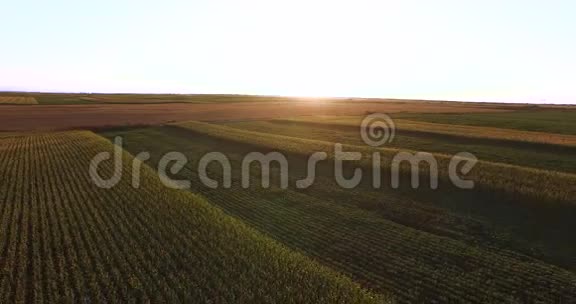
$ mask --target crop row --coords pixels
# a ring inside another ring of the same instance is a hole
[[[210,189],[198,183],[192,183],[194,191],[198,192],[228,212],[287,245],[308,255],[335,269],[340,270],[365,286],[378,292],[393,293],[401,302],[465,302],[470,303],[531,301],[536,302],[573,301],[576,290],[576,276],[572,273],[526,256],[498,249],[480,246],[418,230],[399,224],[358,208],[351,207],[344,202],[329,202],[315,196],[289,189],[263,189],[259,187],[259,177],[256,173],[251,188]],[[126,139],[134,148],[135,154],[140,147],[152,152],[151,165],[157,163],[161,150],[174,151],[219,151],[226,154],[232,162],[233,178],[238,176],[243,151],[238,143],[222,142],[222,137],[218,137],[212,144],[208,141],[204,144],[200,134],[189,134],[195,141],[186,141],[184,137],[171,138],[171,133],[159,134],[144,131]],[[194,181],[198,180],[194,162],[180,172],[179,177]],[[221,168],[210,168],[209,175],[215,177],[221,172]],[[195,156],[190,158],[193,162],[200,158]],[[239,181],[235,179],[232,184],[239,185]]]
[[[471,126],[463,125],[445,124],[406,120],[402,119],[395,119],[394,122],[397,132],[407,131],[433,135],[435,134],[469,138],[499,140],[546,144],[571,146],[576,148],[576,136],[572,135],[527,131],[489,127]],[[327,117],[302,118],[286,120],[284,121],[291,122],[306,123],[312,125],[327,125],[339,127],[347,127],[354,128],[359,130],[361,123],[360,117],[331,118]]]
[[[465,137],[446,136],[401,130],[397,130],[393,140],[385,144],[386,148],[399,148],[411,151],[421,151],[451,155],[464,151],[473,153],[478,159],[491,162],[511,164],[524,167],[571,173],[576,173],[576,161],[572,157],[576,152],[576,148],[564,146],[545,144],[538,144],[514,141],[493,140]],[[225,122],[225,124],[239,129],[276,134],[293,137],[341,143],[360,146],[367,146],[360,135],[358,126],[352,127],[317,124],[288,120],[267,120],[263,121]]]
[[[465,178],[474,181],[478,187],[505,192],[514,195],[529,197],[534,199],[574,204],[576,196],[576,188],[572,186],[576,183],[576,175],[552,171],[536,169],[479,160],[470,172],[466,174]],[[229,127],[193,121],[188,122],[175,124],[175,126],[226,140],[304,155],[309,155],[318,151],[326,152],[329,158],[334,159],[334,143],[330,142],[292,137],[237,129]],[[370,147],[351,145],[342,145],[344,151],[360,152],[365,156],[360,163],[366,167],[371,168],[372,164],[371,156],[373,152],[380,152],[381,158],[381,165],[385,172],[390,172],[390,166],[395,156],[400,152],[416,152],[391,148],[382,148],[374,149]],[[447,182],[449,174],[449,165],[453,156],[436,153],[432,153],[438,164],[438,176]],[[401,174],[407,175],[411,173],[411,165],[407,162],[403,162],[399,168]],[[420,176],[429,176],[429,167],[421,166],[419,172]]]
[[[112,150],[112,144],[90,132],[63,132],[0,139],[0,232],[0,303],[20,302],[37,303],[71,302],[192,302],[242,303],[265,302],[292,303],[344,302],[353,303],[383,301],[380,297],[366,292],[346,278],[289,250],[225,214],[191,193],[168,189],[162,186],[151,169],[143,167],[141,188],[131,188],[129,179],[124,179],[113,189],[100,189],[90,180],[88,169],[91,158],[100,152]],[[113,164],[106,161],[98,171],[104,176],[111,174]],[[133,158],[128,154],[123,154],[124,163],[129,164]],[[127,176],[131,169],[126,166],[121,169]]]

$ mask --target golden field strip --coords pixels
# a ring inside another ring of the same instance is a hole
[[[38,104],[37,100],[33,97],[29,97],[9,96],[0,96],[0,104],[15,104],[22,105],[27,104],[29,105],[34,104]]]
[[[576,175],[558,172],[485,161],[480,160],[466,177],[472,180],[480,186],[493,190],[501,191],[515,195],[522,195],[547,201],[558,201],[571,204],[575,204],[576,192]],[[310,155],[314,152],[321,151],[327,153],[329,158],[333,158],[334,143],[279,135],[274,135],[258,132],[237,129],[230,127],[192,121],[183,123],[177,123],[173,126],[181,127],[212,136],[238,142],[250,144],[303,155]],[[381,166],[388,170],[393,157],[399,152],[416,152],[391,148],[382,148],[374,149],[369,147],[343,144],[343,150],[361,152],[364,156],[363,162],[368,168],[372,165],[370,157],[371,153],[375,151],[381,152]],[[447,179],[448,174],[448,165],[452,156],[444,154],[432,153],[438,162],[439,177]],[[405,161],[400,167],[401,172],[409,173],[410,165]],[[426,167],[419,173],[424,176],[429,175]]]
[[[436,134],[470,138],[500,140],[559,145],[576,147],[576,136],[572,135],[518,130],[488,127],[472,126],[434,123],[417,121],[400,119],[394,119],[395,126],[398,131],[407,131],[424,133],[429,134]],[[362,117],[316,117],[312,118],[302,117],[304,118],[290,119],[285,121],[322,125],[341,126],[360,128],[361,121]]]

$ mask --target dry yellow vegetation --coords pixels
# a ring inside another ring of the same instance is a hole
[[[10,96],[0,96],[0,104],[38,104],[37,100],[33,97]]]

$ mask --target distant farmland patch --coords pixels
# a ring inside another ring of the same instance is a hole
[[[506,128],[501,128],[467,125],[434,123],[423,121],[416,121],[400,119],[395,119],[395,127],[402,132],[409,134],[418,133],[430,136],[435,135],[441,135],[464,138],[485,139],[546,144],[570,146],[576,146],[576,135],[551,133],[521,130]],[[352,117],[307,116],[309,117],[286,120],[284,121],[317,125],[325,125],[337,127],[349,127],[355,129],[360,127],[362,116]]]
[[[38,104],[37,100],[33,97],[10,96],[0,96],[0,104]]]
[[[38,107],[4,106],[0,112],[0,131],[42,130],[82,129],[132,125],[151,125],[177,121],[198,120],[212,121],[231,120],[268,119],[315,115],[361,115],[367,112],[394,113],[422,112],[429,113],[439,112],[444,113],[467,113],[476,111],[493,112],[506,111],[501,109],[471,105],[460,105],[456,106],[428,103],[392,103],[360,102],[356,103],[336,102],[250,102],[195,104],[191,103],[157,104],[100,104],[84,101],[85,105],[56,105],[57,100],[53,100],[54,104]],[[40,102],[44,103],[43,97],[39,97]]]

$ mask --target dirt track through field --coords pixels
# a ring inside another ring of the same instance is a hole
[[[439,112],[446,113],[469,112],[483,112],[506,111],[501,108],[473,104],[469,105],[437,103],[367,102],[350,103],[336,102],[318,103],[308,102],[247,102],[243,103],[207,104],[138,104],[132,105],[120,104],[80,105],[0,106],[0,131],[49,130],[56,130],[111,127],[129,125],[152,125],[175,121],[196,120],[206,121],[278,118],[308,115],[360,115],[368,111],[386,113],[409,112]]]

